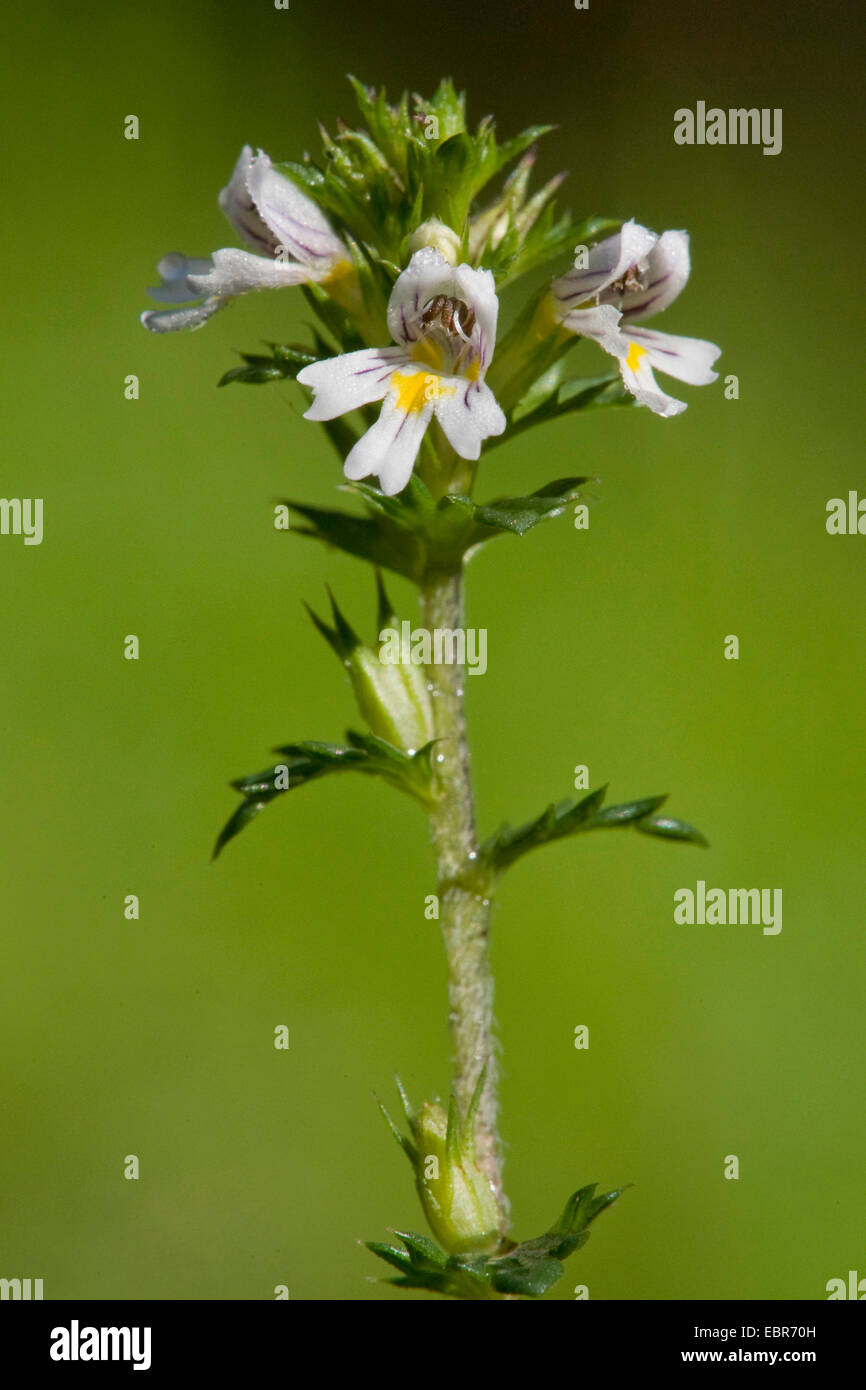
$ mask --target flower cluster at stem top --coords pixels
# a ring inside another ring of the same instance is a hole
[[[300,368],[296,380],[311,396],[305,419],[326,422],[378,404],[382,407],[348,450],[343,469],[350,480],[375,477],[384,495],[404,490],[434,421],[435,456],[466,482],[456,462],[476,463],[485,440],[506,432],[511,412],[554,370],[563,383],[562,360],[576,339],[591,340],[617,362],[623,397],[667,418],[687,407],[657,384],[655,371],[692,385],[712,383],[720,349],[710,342],[644,326],[677,299],[690,274],[689,237],[680,229],[657,234],[631,220],[617,224],[597,217],[575,227],[567,217],[555,220],[552,199],[562,175],[530,197],[528,186],[540,127],[499,147],[489,119],[468,134],[462,98],[444,81],[431,101],[389,106],[382,95],[354,83],[368,128],[326,136],[326,171],[309,162],[276,167],[266,153],[244,146],[218,204],[247,249],[221,248],[205,259],[170,253],[158,265],[161,283],[149,293],[167,307],[143,313],[142,322],[155,334],[199,327],[235,298],[255,290],[303,287],[338,350]],[[518,315],[495,362],[500,289],[536,265],[560,258],[568,247],[574,256],[573,268],[550,279]],[[479,206],[479,190],[516,154],[517,162],[493,201]],[[617,229],[574,248],[575,237],[600,227]]]

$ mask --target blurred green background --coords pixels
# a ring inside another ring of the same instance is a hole
[[[422,814],[380,784],[327,780],[273,806],[212,866],[210,846],[236,801],[226,781],[265,765],[275,743],[340,735],[354,714],[349,688],[301,609],[331,583],[357,627],[372,635],[373,589],[361,564],[272,530],[272,501],[286,494],[333,504],[340,468],[289,386],[213,388],[240,349],[304,334],[299,294],[250,295],[195,334],[152,338],[137,323],[162,253],[205,254],[234,240],[215,202],[244,141],[283,159],[319,149],[316,121],[353,116],[346,75],[429,93],[445,72],[468,91],[471,121],[493,111],[503,134],[551,120],[537,167],[544,178],[565,167],[571,207],[691,231],[694,276],[661,327],[716,340],[741,391],[681,388],[691,408],[670,423],[643,411],[591,413],[504,445],[482,469],[481,497],[529,490],[569,472],[601,478],[586,534],[565,519],[486,549],[470,568],[468,623],[489,628],[489,673],[467,684],[481,831],[569,794],[578,762],[618,800],[670,790],[669,809],[704,828],[709,852],[625,834],[575,840],[526,859],[505,881],[493,928],[508,1182],[518,1237],[544,1230],[577,1185],[633,1183],[549,1297],[568,1300],[581,1282],[595,1299],[824,1298],[827,1279],[866,1267],[863,1021],[864,538],[826,535],[825,502],[864,483],[859,434],[862,367],[848,305],[861,263],[856,11],[845,6],[631,5],[622,0],[486,5],[195,3],[45,4],[7,19],[5,281],[6,316],[3,496],[45,498],[44,544],[0,536],[3,630],[3,1135],[0,1150],[0,1276],[44,1277],[46,1298],[268,1299],[284,1283],[295,1299],[389,1299],[373,1258],[353,1241],[422,1225],[408,1166],[384,1127],[371,1093],[392,1101],[395,1070],[417,1098],[448,1089],[444,967],[437,927],[422,916],[433,867]],[[697,102],[784,108],[784,152],[674,145],[672,112]],[[675,926],[672,893],[701,877],[714,886],[783,888],[784,928]],[[125,634],[140,636],[141,660],[122,660]],[[416,616],[410,588],[393,583],[404,616]],[[123,919],[127,893],[140,894],[141,920]],[[740,636],[740,661],[722,659],[727,633]],[[573,1049],[576,1024],[590,1025],[590,1051]],[[126,374],[140,375],[141,400],[124,400]],[[723,1180],[725,1155],[739,1155],[740,1181]],[[289,1053],[271,1045],[278,1023],[291,1028]],[[140,1156],[140,1181],[122,1178],[128,1153]],[[129,113],[140,117],[140,140],[122,138]]]

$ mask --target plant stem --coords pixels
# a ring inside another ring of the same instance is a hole
[[[431,833],[437,857],[440,920],[447,961],[454,1094],[464,1117],[480,1074],[485,1068],[485,1079],[476,1118],[476,1150],[478,1164],[490,1182],[499,1204],[503,1234],[508,1222],[508,1202],[503,1188],[501,1143],[497,1120],[498,1069],[494,1035],[493,1002],[494,989],[488,947],[492,887],[478,864],[478,848],[464,708],[465,667],[444,662],[428,666],[437,743],[434,755],[438,797],[430,813]],[[431,634],[438,630],[463,630],[463,577],[460,571],[430,574],[421,587],[424,625]]]

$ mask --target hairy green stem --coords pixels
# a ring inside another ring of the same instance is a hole
[[[449,1010],[455,1095],[464,1117],[482,1068],[485,1078],[476,1119],[476,1160],[496,1193],[504,1234],[508,1218],[508,1204],[503,1187],[501,1142],[497,1122],[498,1067],[494,1034],[493,1001],[494,990],[488,945],[492,887],[478,864],[478,848],[464,708],[465,666],[445,662],[428,667],[437,743],[434,755],[437,799],[429,815],[437,861],[440,920],[447,961]],[[463,575],[459,572],[431,574],[421,588],[424,623],[428,631],[463,629]]]

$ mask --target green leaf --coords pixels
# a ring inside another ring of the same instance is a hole
[[[405,1250],[375,1242],[366,1242],[366,1247],[377,1256],[401,1271],[401,1277],[385,1281],[399,1287],[420,1289],[464,1300],[490,1299],[494,1295],[482,1261],[465,1263],[447,1254],[426,1237],[413,1232],[394,1232],[403,1243]]]
[[[275,798],[323,776],[338,772],[355,771],[382,778],[390,785],[408,794],[426,807],[430,802],[432,774],[431,760],[432,742],[410,755],[375,736],[348,730],[346,746],[314,741],[285,745],[275,750],[285,760],[260,773],[235,780],[232,785],[244,799],[219,834],[212,857],[216,859],[227,843],[232,839]]]
[[[605,785],[578,801],[572,798],[548,807],[537,818],[515,829],[506,824],[498,830],[481,846],[480,858],[490,872],[497,876],[523,855],[543,845],[571,835],[597,829],[630,827],[650,835],[706,846],[708,842],[700,831],[684,822],[656,814],[667,796],[656,796],[608,807],[602,805],[607,792]]]
[[[578,497],[580,487],[591,479],[587,477],[569,477],[556,480],[525,497],[497,499],[488,504],[474,507],[474,518],[477,524],[502,532],[509,531],[521,536],[543,519],[557,516]]]
[[[307,603],[303,604],[315,627],[331,647],[341,662],[345,663],[354,651],[362,642],[339,608],[332,592],[328,586],[328,592],[331,604],[334,627],[329,627],[312,609]]]
[[[571,361],[568,353],[579,345],[578,337],[573,337],[563,344],[559,357],[537,377],[520,399],[512,412],[512,419],[515,424],[524,417],[533,415],[543,406],[554,400],[566,380],[571,369]],[[604,378],[583,379],[597,385],[603,380],[607,382],[614,380],[612,373],[607,373]]]
[[[379,776],[418,799],[425,806],[429,805],[432,774],[432,752],[436,741],[432,740],[412,753],[407,753],[374,734],[348,730],[346,737],[353,750],[362,752],[368,761],[358,765],[360,770]]]
[[[418,473],[413,472],[405,488],[398,495],[387,495],[375,486],[361,481],[347,485],[347,489],[362,497],[369,508],[385,516],[404,529],[417,531],[432,515],[437,508],[430,491]]]
[[[282,503],[298,514],[309,524],[291,527],[294,534],[313,538],[351,555],[368,560],[377,565],[408,577],[414,577],[419,567],[418,547],[410,540],[401,544],[395,537],[389,535],[376,521],[339,510],[312,507],[302,503],[287,500]]]
[[[462,228],[468,214],[469,206],[476,190],[485,180],[483,172],[484,158],[474,138],[463,130],[437,146],[424,187],[424,207],[426,216],[435,216],[456,229]]]
[[[416,1269],[430,1269],[437,1270],[446,1268],[448,1263],[448,1255],[431,1239],[419,1233],[396,1231],[393,1233],[402,1241],[408,1252],[412,1266]]]
[[[558,217],[552,197],[561,182],[561,176],[556,176],[517,213],[515,219],[518,235],[513,249],[503,240],[495,250],[485,252],[481,263],[494,271],[499,291],[529,271],[570,254],[573,260],[575,246],[592,244],[621,228],[622,219],[597,216],[588,217],[579,223],[573,222],[569,212]],[[524,223],[534,215],[536,219],[527,231]]]
[[[522,855],[545,844],[583,829],[604,800],[608,788],[602,787],[578,802],[572,800],[550,805],[535,819],[515,829],[507,825],[503,826],[481,846],[480,854],[496,873],[500,873]]]
[[[466,102],[465,93],[457,93],[451,78],[443,78],[431,99],[426,99],[417,94],[412,97],[418,116],[427,119],[433,115],[438,122],[440,143],[465,130],[466,126]]]
[[[366,86],[350,75],[348,79],[354,90],[359,111],[374,141],[392,167],[405,175],[405,144],[414,134],[408,108],[408,99],[405,92],[396,108],[388,105],[384,89],[377,92],[375,88]]]
[[[463,123],[453,132],[440,121],[440,141],[431,158],[425,161],[422,156],[417,162],[416,173],[424,184],[424,215],[438,217],[457,230],[464,226],[473,201],[492,178],[553,128],[548,125],[533,126],[501,145],[497,143],[493,121],[488,117],[481,121],[474,135],[467,132]],[[499,201],[504,198],[516,214],[525,197],[525,186],[516,190],[507,182]],[[527,213],[525,232],[529,232],[532,220],[538,213],[534,208]],[[538,212],[544,199],[540,198]]]
[[[562,1261],[586,1242],[592,1222],[622,1194],[623,1187],[595,1197],[596,1184],[590,1184],[573,1193],[558,1221],[541,1236],[510,1247],[500,1254],[476,1257],[449,1256],[429,1238],[413,1232],[394,1232],[405,1248],[366,1241],[366,1248],[400,1272],[400,1277],[387,1281],[401,1287],[421,1289],[460,1299],[490,1299],[504,1296],[541,1297],[565,1273]]]
[[[232,368],[225,373],[218,383],[220,387],[236,382],[247,384],[261,384],[275,380],[295,379],[301,369],[317,360],[316,355],[301,347],[269,343],[270,355],[240,353],[245,365]]]
[[[565,1272],[561,1261],[583,1245],[589,1237],[589,1227],[596,1217],[619,1197],[624,1189],[616,1189],[595,1198],[596,1184],[591,1184],[572,1194],[559,1221],[540,1237],[522,1243],[502,1257],[488,1259],[487,1269],[493,1288],[501,1294],[541,1297]]]
[[[658,815],[650,815],[639,820],[635,827],[639,832],[662,838],[689,842],[704,847],[708,847],[709,842],[699,830],[685,822],[668,816]]]
[[[413,474],[406,488],[396,497],[387,496],[370,484],[356,483],[346,488],[360,497],[369,515],[361,517],[342,511],[316,508],[289,500],[283,502],[308,524],[290,528],[297,534],[313,538],[419,583],[429,568],[458,569],[467,552],[501,534],[522,535],[542,520],[556,517],[579,495],[579,488],[589,479],[581,477],[559,479],[524,497],[496,499],[481,505],[464,496],[447,495],[436,502],[418,474]]]
[[[583,410],[613,406],[635,406],[635,399],[625,387],[618,373],[610,373],[594,378],[580,377],[570,378],[559,384],[558,379],[562,374],[563,362],[561,358],[552,368],[538,379],[517,405],[512,413],[507,438],[513,438],[527,428]]]
[[[406,1273],[411,1273],[412,1263],[407,1253],[396,1248],[379,1242],[369,1242],[364,1242],[367,1249],[386,1262]]]
[[[619,827],[631,824],[656,811],[667,798],[663,795],[654,797],[641,799],[601,809],[595,813],[588,828],[596,828]]]
[[[517,158],[546,135],[556,129],[555,125],[547,124],[542,124],[528,127],[517,136],[501,144],[490,159],[491,175],[497,173],[513,160]]]
[[[525,1255],[516,1252],[500,1262],[500,1267],[492,1273],[491,1282],[496,1291],[504,1295],[530,1297],[539,1298],[562,1277],[565,1272],[563,1264],[555,1259],[543,1256]]]
[[[571,1195],[560,1218],[543,1239],[550,1240],[550,1252],[560,1259],[564,1259],[588,1237],[588,1227],[606,1208],[619,1198],[625,1188],[620,1188],[595,1196],[596,1184],[589,1184]]]
[[[393,1136],[415,1169],[418,1165],[419,1157],[418,1151],[414,1143],[397,1127],[383,1103],[377,1098],[377,1104]],[[398,1079],[397,1083],[411,1129],[413,1129],[412,1117],[404,1091]]]

